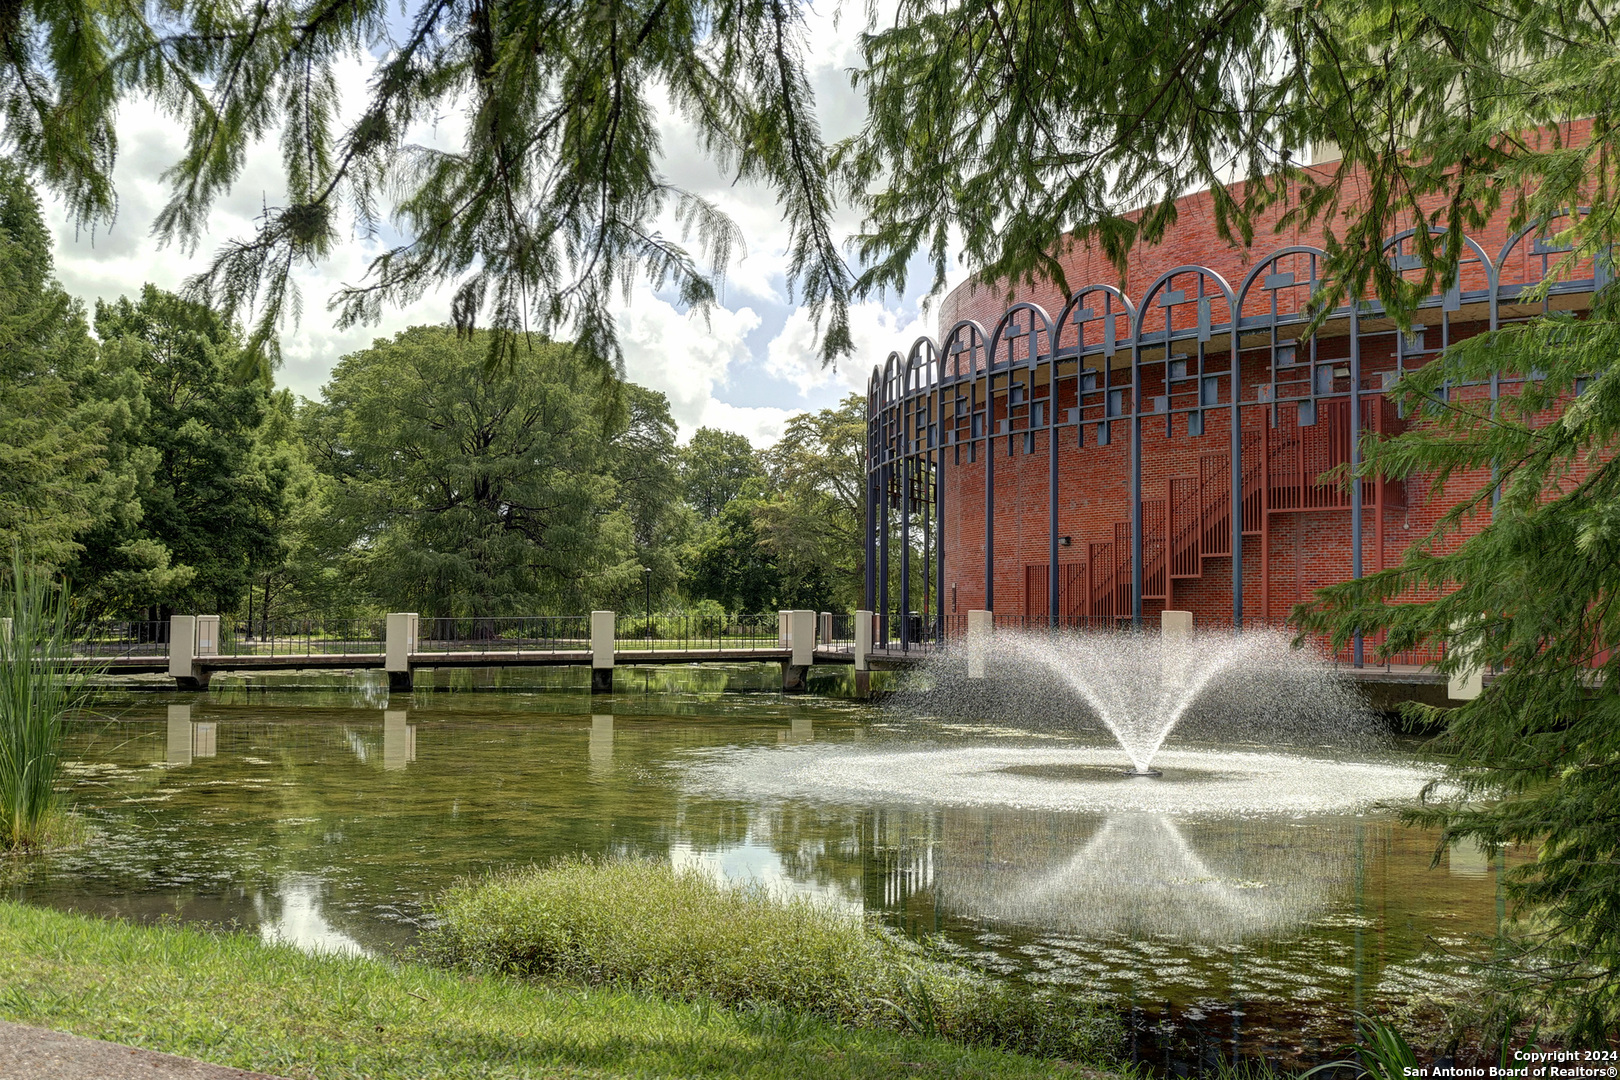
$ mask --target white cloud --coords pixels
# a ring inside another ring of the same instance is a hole
[[[684,314],[640,285],[618,315],[628,375],[634,381],[667,394],[684,438],[702,425],[737,431],[757,442],[772,442],[794,410],[774,406],[780,378],[799,390],[801,408],[822,407],[851,389],[862,389],[873,364],[895,348],[905,349],[927,322],[910,316],[914,294],[860,304],[851,312],[857,353],[833,370],[822,368],[808,312],[795,309],[769,344],[762,344],[761,321],[774,326],[791,303],[785,291],[789,233],[773,193],[758,183],[738,184],[705,156],[692,125],[666,107],[662,115],[663,171],[671,182],[705,197],[731,216],[744,234],[747,255],[733,263],[710,321]],[[279,148],[271,141],[249,148],[238,184],[218,201],[196,253],[158,246],[148,229],[169,196],[160,174],[182,156],[183,131],[153,103],[135,101],[124,106],[117,125],[121,152],[115,176],[120,214],[111,230],[76,231],[59,207],[46,198],[48,221],[57,239],[57,273],[66,289],[87,301],[135,294],[146,281],[171,290],[205,267],[216,245],[249,234],[262,208],[285,200]],[[325,262],[296,272],[303,299],[302,318],[282,330],[283,365],[276,378],[297,393],[314,398],[340,357],[409,326],[448,320],[450,286],[430,293],[407,309],[385,310],[380,324],[338,331],[325,304],[343,283],[359,283],[379,244],[356,236]],[[855,41],[865,20],[857,6],[849,4],[835,27],[831,8],[809,10],[807,21],[809,75],[818,97],[818,114],[829,141],[856,131],[863,111],[859,96],[850,88],[846,69],[859,62]],[[338,67],[339,94],[347,112],[360,108],[377,61],[358,55]],[[458,145],[467,121],[463,111],[451,107],[437,122],[410,133],[416,143],[452,148]],[[849,231],[858,223],[845,211],[836,223]],[[658,226],[674,236],[680,229],[671,216]],[[732,401],[772,401],[772,405],[737,405]]]
[[[932,321],[917,317],[910,317],[869,300],[850,308],[851,333],[855,349],[853,356],[841,360],[835,368],[822,365],[816,330],[808,310],[800,307],[791,314],[782,330],[768,345],[765,368],[771,374],[797,385],[801,395],[832,383],[852,391],[864,391],[873,365],[880,365],[890,351],[898,350],[903,354],[918,337],[933,333]]]
[[[781,410],[748,410],[725,406],[716,399],[716,391],[728,385],[732,372],[750,359],[746,336],[760,325],[760,317],[749,307],[733,310],[715,305],[707,319],[695,312],[683,313],[642,285],[632,291],[629,305],[617,313],[627,376],[635,383],[665,393],[684,437],[700,426],[723,426],[740,431],[744,429],[715,423],[718,418],[737,420],[759,411],[773,414]],[[757,428],[758,421],[749,420],[748,425]]]

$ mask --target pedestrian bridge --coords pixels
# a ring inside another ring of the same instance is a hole
[[[411,612],[370,619],[296,620],[257,624],[204,615],[182,615],[159,621],[105,621],[85,628],[76,642],[75,661],[117,674],[168,674],[183,689],[203,689],[217,672],[371,668],[387,671],[391,689],[411,689],[414,671],[424,668],[575,666],[592,668],[592,692],[611,692],[614,667],[722,662],[773,662],[782,666],[784,691],[802,691],[811,665],[850,664],[864,672],[868,665],[857,660],[856,616],[798,610],[758,615],[629,616],[603,610],[583,616],[424,618]],[[864,650],[872,653],[868,632]]]
[[[784,692],[803,692],[811,665],[854,665],[858,693],[869,692],[871,671],[912,666],[939,648],[938,635],[913,632],[897,640],[898,619],[884,620],[864,611],[849,615],[793,610],[753,615],[627,615],[603,610],[580,616],[424,618],[412,612],[367,619],[288,620],[254,624],[205,615],[183,615],[160,621],[106,621],[86,627],[76,641],[75,662],[117,674],[167,674],[182,689],[206,689],[214,673],[338,669],[379,669],[387,671],[391,690],[410,690],[419,669],[545,666],[590,667],[592,693],[611,693],[615,667],[709,663],[776,663],[781,667]],[[1389,663],[1338,664],[1381,707],[1412,699],[1443,706],[1451,698],[1478,693],[1478,687],[1458,693],[1441,674],[1425,664]],[[1029,619],[974,611],[965,618],[949,618],[943,630],[947,640],[1005,629],[1037,630]],[[1089,622],[1073,629],[1112,629]]]

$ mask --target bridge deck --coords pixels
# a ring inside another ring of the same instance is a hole
[[[1358,684],[1374,706],[1386,708],[1403,701],[1415,700],[1446,706],[1446,677],[1430,668],[1411,665],[1370,665],[1361,669],[1339,666],[1339,672]],[[592,654],[587,650],[536,650],[493,649],[424,651],[409,654],[412,669],[441,668],[591,666]],[[195,659],[194,668],[206,673],[314,670],[382,669],[385,663],[382,653],[310,654],[206,656]],[[616,666],[676,665],[710,663],[791,663],[791,650],[784,648],[658,648],[617,650],[614,656]],[[938,650],[928,646],[910,649],[875,649],[867,655],[873,670],[903,670],[925,660]],[[97,660],[113,675],[168,674],[167,657],[139,656]],[[853,665],[854,649],[846,643],[820,646],[813,655],[815,665]]]

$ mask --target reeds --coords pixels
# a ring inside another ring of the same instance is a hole
[[[60,809],[61,795],[57,787],[64,717],[87,702],[94,667],[72,662],[73,629],[66,589],[28,562],[14,549],[9,573],[0,582],[0,850],[40,847]]]

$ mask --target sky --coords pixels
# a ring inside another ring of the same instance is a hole
[[[790,414],[832,406],[853,390],[863,390],[873,365],[932,329],[937,308],[922,309],[931,274],[919,266],[904,295],[862,301],[851,312],[856,354],[833,369],[822,366],[810,315],[790,298],[785,274],[788,233],[771,192],[754,185],[735,185],[697,150],[698,140],[683,119],[666,109],[662,121],[665,176],[674,184],[702,195],[728,213],[742,229],[747,253],[730,266],[719,303],[705,320],[640,284],[617,312],[627,378],[667,395],[683,442],[701,425],[740,432],[760,446],[777,438]],[[172,290],[205,266],[213,245],[246,234],[264,206],[284,203],[278,154],[272,143],[251,149],[238,183],[216,206],[205,242],[195,253],[158,245],[149,230],[168,193],[160,176],[182,153],[182,135],[174,121],[149,105],[132,101],[118,116],[117,215],[110,228],[78,229],[46,195],[48,219],[56,239],[56,271],[65,289],[87,302],[136,293],[147,282]],[[281,329],[282,362],[276,384],[315,399],[339,358],[410,325],[448,322],[450,287],[406,307],[387,310],[379,324],[336,331],[325,302],[340,284],[358,282],[379,244],[355,236],[324,263],[298,273],[303,317]],[[858,61],[857,36],[864,27],[864,4],[846,3],[808,13],[808,59],[825,140],[829,143],[857,131],[863,110],[847,74]],[[361,101],[373,60],[358,56],[338,73],[345,101]],[[410,133],[414,142],[455,145],[460,117],[448,116],[433,128]],[[839,222],[845,236],[854,233],[859,217],[846,211]],[[670,220],[664,232],[679,237],[679,226]],[[953,266],[950,285],[964,276]]]

